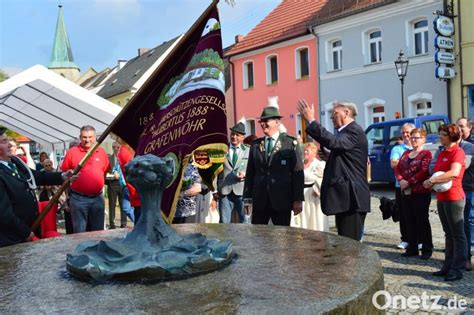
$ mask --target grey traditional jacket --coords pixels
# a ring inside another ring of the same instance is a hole
[[[232,163],[232,156],[229,154],[227,154],[226,159],[223,166],[224,170],[219,174],[217,183],[218,191],[220,195],[227,195],[232,192],[238,196],[242,196],[244,187],[244,182],[239,180],[236,175],[240,172],[246,172],[248,160],[250,149],[247,145],[241,144],[238,151],[238,157],[237,161],[234,166]]]

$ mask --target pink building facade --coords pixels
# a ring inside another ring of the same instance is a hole
[[[304,98],[315,106],[315,112],[318,113],[318,96],[317,39],[311,34],[307,34],[258,49],[245,52],[230,57],[232,85],[235,115],[237,121],[243,116],[247,119],[247,134],[263,135],[257,120],[267,103],[268,97],[278,96],[281,115],[285,117],[281,121],[288,130],[288,134],[294,136],[301,134],[304,138],[304,133],[301,118],[297,112],[296,105],[298,99]]]

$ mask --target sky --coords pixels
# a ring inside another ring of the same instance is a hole
[[[136,56],[138,48],[152,48],[187,31],[211,2],[211,0],[60,0],[75,62],[83,73],[91,66],[97,71],[114,67],[119,59],[128,60]],[[58,12],[58,0],[0,0],[0,68],[11,76],[36,64],[48,65],[50,59]],[[281,0],[234,0],[233,7],[222,0],[218,4],[222,30],[223,48],[233,44],[235,35],[240,34],[245,35],[279,4]]]

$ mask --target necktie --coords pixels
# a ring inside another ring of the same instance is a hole
[[[267,157],[270,157],[271,153],[273,149],[273,138],[269,137],[268,139],[267,137]]]
[[[17,175],[19,175],[18,170],[16,166],[16,165],[11,162],[7,162],[8,165],[11,170]]]
[[[237,152],[237,148],[235,146],[233,149],[232,164],[235,168],[235,166],[237,162],[238,156]]]

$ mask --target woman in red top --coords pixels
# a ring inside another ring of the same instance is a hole
[[[429,165],[432,159],[431,151],[423,149],[426,139],[427,131],[417,128],[411,131],[410,138],[412,149],[404,152],[395,170],[396,177],[400,184],[400,188],[402,192],[401,202],[403,203],[403,208],[408,210],[404,212],[407,229],[407,238],[408,246],[405,253],[401,256],[418,256],[419,252],[418,248],[418,244],[422,244],[422,259],[430,259],[433,250],[432,233],[429,218],[429,207],[431,200],[431,189],[423,187],[423,182],[429,178]]]
[[[430,188],[434,184],[447,182],[452,180],[452,185],[450,189],[444,192],[437,192],[436,194],[438,211],[442,226],[445,233],[445,258],[442,269],[432,274],[438,276],[444,276],[444,281],[452,281],[462,279],[462,271],[465,267],[467,247],[464,229],[464,225],[463,214],[465,202],[465,197],[462,185],[462,180],[465,168],[465,153],[458,145],[461,135],[459,128],[454,124],[440,126],[439,129],[440,140],[445,149],[438,155],[434,168],[434,172],[443,171],[444,174],[425,180],[424,187]]]

